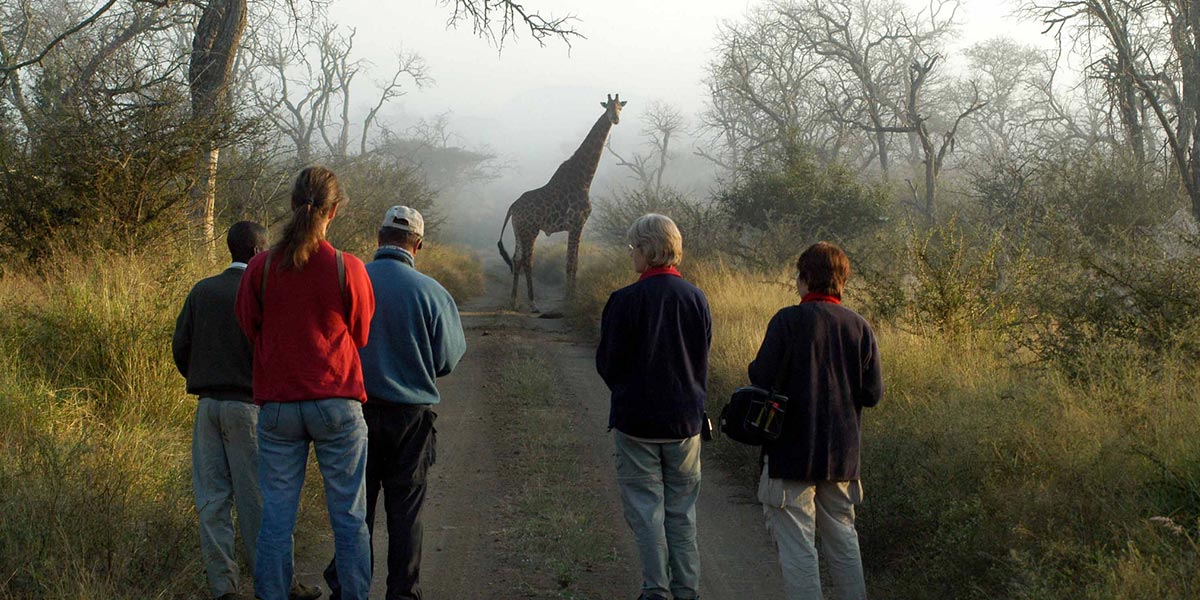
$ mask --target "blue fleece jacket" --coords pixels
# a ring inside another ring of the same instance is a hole
[[[436,378],[449,374],[465,352],[466,344],[458,310],[453,298],[435,279],[416,271],[412,254],[398,247],[386,246],[378,250],[373,261],[365,266],[374,289],[376,309],[370,328],[368,344],[359,351],[368,401],[383,401],[404,404],[437,404],[440,399],[436,386]]]

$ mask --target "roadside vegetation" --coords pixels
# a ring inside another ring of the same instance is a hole
[[[847,304],[872,318],[880,337],[887,389],[884,403],[864,413],[864,503],[859,512],[859,526],[872,594],[886,598],[1192,598],[1200,591],[1198,529],[1200,513],[1200,404],[1194,396],[1200,381],[1193,354],[1173,347],[1149,358],[1121,339],[1078,347],[1064,363],[1043,361],[1005,333],[980,326],[957,327],[953,332],[928,323],[872,315],[867,289],[874,284],[859,276],[847,293]],[[714,319],[708,413],[715,416],[734,387],[746,384],[746,370],[776,309],[798,302],[790,268],[762,271],[739,269],[717,260],[684,260],[682,274],[707,293]],[[608,292],[633,281],[624,251],[592,258],[584,277],[576,317],[594,325]],[[720,438],[705,451],[729,467],[750,487],[756,479],[757,451]]]
[[[0,396],[0,576],[0,599],[83,600],[105,598],[193,598],[205,587],[198,543],[190,473],[191,422],[195,405],[169,356],[175,318],[194,281],[222,270],[228,263],[200,253],[169,251],[126,254],[98,249],[84,254],[51,255],[35,270],[10,269],[0,274]],[[446,246],[421,257],[424,268],[459,271],[466,280],[481,279],[478,264],[468,253]],[[324,522],[317,473],[310,474],[302,521]]]
[[[510,461],[500,476],[510,482],[514,491],[505,504],[500,535],[501,547],[515,557],[514,563],[524,565],[515,575],[519,589],[511,591],[530,598],[601,599],[581,592],[580,579],[584,574],[611,566],[616,560],[616,540],[607,509],[591,487],[580,484],[590,478],[584,466],[587,445],[593,442],[579,437],[574,412],[562,409],[573,402],[561,394],[562,387],[544,357],[522,344],[512,344],[513,356],[501,364],[496,385],[493,422],[502,430],[502,440],[511,445],[515,460]]]
[[[607,147],[601,168],[628,175],[627,186],[597,187],[573,316],[592,329],[609,292],[631,281],[623,229],[643,212],[661,212],[677,220],[686,240],[683,273],[707,292],[715,316],[709,415],[743,378],[770,316],[795,299],[791,265],[802,248],[823,238],[847,249],[856,272],[846,297],[880,332],[888,392],[884,404],[866,414],[865,497],[860,523],[871,586],[881,598],[1194,599],[1200,593],[1200,404],[1200,94],[1193,93],[1200,35],[1194,15],[1169,2],[1041,0],[1017,3],[1058,45],[1052,50],[1001,37],[963,44],[960,2],[899,3],[893,0],[780,0],[758,4],[718,27],[704,77],[705,108],[689,116],[662,99],[631,104],[625,119],[642,124],[635,149]],[[471,186],[495,178],[503,167],[486,147],[461,147],[448,116],[428,118],[408,129],[382,122],[391,101],[431,83],[431,66],[409,51],[381,66],[368,64],[321,3],[298,3],[281,12],[271,3],[208,2],[21,2],[0,3],[0,150],[0,560],[0,599],[189,598],[202,588],[189,476],[191,401],[167,354],[175,314],[192,283],[224,267],[219,231],[244,218],[275,226],[288,216],[288,183],[301,166],[322,161],[341,176],[351,196],[329,232],[334,244],[367,258],[382,211],[399,201],[423,211],[433,243],[455,207],[477,226],[488,218]],[[572,502],[572,464],[550,461],[552,470],[527,472],[533,491],[514,505],[514,539],[546,541],[525,551],[538,569],[529,589],[569,597],[576,572],[606,558],[586,541],[586,521],[541,502]],[[453,17],[498,43],[526,24],[533,39],[577,39],[571,20],[501,9],[508,0],[457,0]],[[467,251],[432,243],[417,261],[460,301],[481,290],[480,262]],[[497,385],[535,422],[558,427],[545,394],[505,374]],[[550,244],[536,258],[542,283],[562,282],[563,246]],[[718,442],[713,451],[753,477],[755,451]],[[507,370],[531,382],[544,373],[536,355],[521,355]],[[310,484],[304,514],[319,524],[320,500]],[[535,437],[529,452],[552,452],[563,442]]]

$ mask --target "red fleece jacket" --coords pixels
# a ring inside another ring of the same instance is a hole
[[[262,276],[267,253],[260,253],[250,261],[238,292],[236,306],[238,322],[253,346],[253,395],[256,404],[335,398],[366,399],[358,349],[367,343],[370,323],[375,307],[373,290],[362,260],[344,252],[346,286],[344,299],[338,280],[335,250],[328,242],[322,241],[318,250],[301,270],[283,270],[277,257],[272,259],[266,285],[266,297],[262,299]]]

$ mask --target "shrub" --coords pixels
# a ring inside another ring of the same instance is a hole
[[[677,224],[683,237],[685,256],[697,258],[712,256],[721,251],[731,240],[731,231],[727,220],[715,205],[691,198],[674,188],[666,187],[660,190],[637,188],[623,190],[597,203],[596,214],[592,217],[593,229],[600,240],[613,245],[624,246],[628,229],[636,219],[648,213],[656,213],[668,216]]]
[[[485,285],[481,261],[475,252],[456,246],[427,243],[419,253],[417,259],[418,270],[435,279],[445,287],[459,305],[467,300],[483,293]]]
[[[743,258],[770,269],[797,255],[804,242],[813,242],[824,239],[846,246],[852,241],[876,230],[886,217],[886,196],[882,187],[862,183],[854,172],[839,163],[820,165],[806,152],[797,149],[780,158],[768,160],[750,170],[716,195],[716,203],[727,211],[734,226],[742,232]]]

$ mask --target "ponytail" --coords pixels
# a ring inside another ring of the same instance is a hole
[[[278,256],[281,269],[302,269],[324,238],[322,226],[334,209],[345,198],[335,173],[324,167],[314,166],[302,170],[295,180],[291,196],[292,217],[285,229],[281,238],[272,248],[272,253]]]

